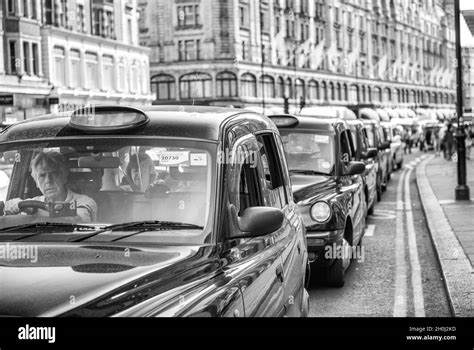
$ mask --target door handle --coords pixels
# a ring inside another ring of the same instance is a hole
[[[280,264],[278,267],[277,265],[276,271],[276,275],[279,280],[283,283],[284,279],[283,268]]]

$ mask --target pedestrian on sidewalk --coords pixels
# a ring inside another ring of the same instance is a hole
[[[441,144],[440,131],[440,127],[437,127],[437,126],[433,128],[433,143],[435,155],[437,158],[440,154],[440,151],[441,147],[440,142]]]
[[[472,138],[470,128],[467,124],[465,127],[466,140],[465,138],[466,156],[467,159],[471,159]]]
[[[453,154],[454,147],[455,141],[454,134],[453,130],[454,130],[451,123],[450,122],[447,126],[443,141],[444,149],[443,148],[445,160],[446,159],[450,161]]]

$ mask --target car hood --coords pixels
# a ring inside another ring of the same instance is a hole
[[[297,174],[291,176],[292,188],[293,195],[296,203],[311,197],[317,196],[322,198],[331,193],[334,193],[336,186],[336,182],[333,177],[328,176],[310,175],[301,175]]]
[[[211,246],[163,246],[152,248],[98,244],[76,244],[52,243],[24,244],[18,243],[2,243],[4,256],[0,256],[0,316],[24,316],[28,317],[65,315],[70,316],[107,316],[134,305],[143,300],[168,290],[186,281],[192,280],[189,276],[200,275],[190,271],[203,264],[198,260],[204,260]],[[27,259],[12,258],[13,253],[21,250],[32,249],[29,255],[24,253],[22,257]],[[32,251],[37,248],[36,260]],[[9,256],[4,255],[7,249]],[[181,276],[187,273],[187,277]]]

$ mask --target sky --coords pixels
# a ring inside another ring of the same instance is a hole
[[[474,39],[470,32],[466,23],[464,20],[463,16],[461,16],[461,24],[460,22],[461,30],[461,45],[464,46],[474,46]],[[464,10],[474,10],[474,1],[470,0],[460,0],[460,7],[461,11]]]

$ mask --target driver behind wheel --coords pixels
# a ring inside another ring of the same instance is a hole
[[[77,210],[77,215],[85,222],[95,221],[97,216],[97,205],[95,201],[88,196],[79,194],[72,191],[66,185],[69,170],[66,164],[64,157],[58,152],[40,152],[31,160],[31,174],[37,186],[44,195],[38,196],[30,199],[45,202],[63,202],[70,203],[75,201]],[[5,202],[5,215],[13,215],[21,213],[18,204],[24,199],[15,198]],[[47,212],[43,210],[38,210],[38,215],[47,216]]]

